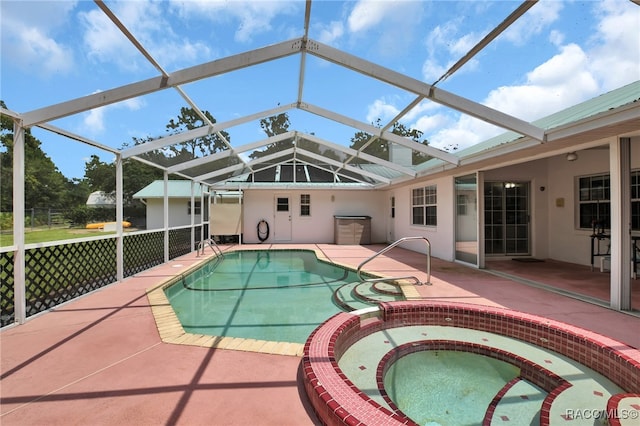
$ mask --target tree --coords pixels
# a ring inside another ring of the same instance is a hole
[[[85,179],[89,186],[92,192],[97,191],[102,191],[106,193],[114,193],[116,184],[115,177],[116,173],[115,168],[115,164],[102,162],[99,156],[95,155],[91,155],[91,159],[85,165]]]
[[[186,152],[190,154],[191,158],[196,158],[197,150],[202,155],[208,155],[228,148],[220,136],[221,134],[227,141],[231,141],[228,132],[221,131],[220,135],[216,134],[209,134],[205,136],[185,141],[169,148],[176,156]],[[176,120],[171,119],[165,127],[171,134],[176,134],[202,127],[208,124],[191,108],[182,107],[179,115]],[[211,123],[216,123],[215,118],[207,111],[201,111]]]
[[[25,208],[52,208],[57,209],[67,207],[66,202],[65,191],[70,183],[58,169],[53,162],[41,149],[41,142],[31,134],[30,129],[25,129],[24,133],[25,167],[24,177],[25,189]],[[13,152],[14,146],[13,121],[10,117],[2,115],[0,125],[0,141],[3,151],[0,156],[0,211],[13,211]],[[0,106],[6,109],[6,104],[0,100]]]
[[[420,140],[423,134],[421,131],[409,128],[399,122],[395,122],[392,126],[391,132],[402,137],[407,137],[415,142],[426,146],[429,143],[426,139],[422,141]],[[392,143],[384,139],[379,138],[365,148],[363,152],[377,157],[384,160],[389,160],[389,144]],[[350,147],[353,149],[359,149],[369,141],[373,135],[363,131],[355,132],[355,136],[351,139],[352,143]],[[414,165],[421,163],[427,160],[431,157],[418,151],[413,150],[412,159]],[[381,120],[379,117],[373,125],[379,128],[381,127]]]
[[[267,136],[270,137],[285,133],[289,131],[290,122],[287,113],[282,113],[277,115],[264,118],[260,120],[260,126]],[[293,139],[289,140],[281,141],[269,144],[261,151],[255,151],[250,154],[250,158],[254,159],[282,151],[283,150],[291,147],[293,143]]]

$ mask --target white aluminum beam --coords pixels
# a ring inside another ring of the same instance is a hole
[[[346,155],[360,158],[366,161],[386,167],[407,175],[412,176],[416,176],[416,171],[410,168],[402,166],[397,164],[365,153],[324,140],[313,135],[304,134],[300,134],[302,139],[308,140],[336,151],[342,152]],[[303,149],[299,148],[297,149],[301,150]]]
[[[223,174],[231,172],[236,170],[245,168],[245,164],[238,164],[236,165],[230,166],[223,169],[218,170],[205,174],[192,178],[190,178],[194,180],[200,182],[204,181]]]
[[[129,148],[122,151],[123,158],[141,154],[193,139],[205,136],[212,133],[228,129],[232,127],[272,115],[276,115],[296,107],[295,103],[290,104],[252,114],[236,119],[224,122],[215,123],[212,127],[204,126],[180,133],[156,139],[152,141]],[[239,152],[235,148],[233,152]]]
[[[525,0],[521,5],[496,27],[492,30],[466,54],[447,70],[437,81],[433,83],[433,86],[446,79],[454,73],[470,60],[510,26],[529,10],[532,6],[536,4],[538,0]]]
[[[115,149],[79,135],[73,133],[61,128],[52,125],[47,123],[42,123],[36,127],[38,127],[68,138],[81,142],[94,147],[111,153],[115,155],[119,153],[119,150]]]
[[[208,62],[171,73],[168,78],[164,76],[159,76],[119,87],[30,111],[22,115],[26,127],[30,127],[35,125],[129,99],[210,77],[292,55],[301,52],[303,45],[301,39],[293,39],[269,46]]]
[[[254,165],[258,165],[270,161],[274,159],[293,154],[296,148],[292,147],[287,149],[271,154],[260,157],[252,160],[249,164],[253,166]]]
[[[301,104],[300,109],[346,125],[368,133],[402,145],[436,158],[438,158],[453,164],[458,164],[458,157],[445,151],[426,145],[411,141],[390,132],[385,132],[381,129],[376,127],[350,118],[314,105],[306,104]]]
[[[232,156],[234,152],[228,149],[202,157],[201,157],[168,167],[167,170],[171,173],[185,170],[191,168],[206,164],[223,158]]]
[[[300,154],[314,159],[320,161],[340,167],[344,167],[346,169],[358,174],[366,176],[378,181],[386,183],[390,183],[390,180],[374,173],[369,172],[365,170],[349,165],[345,165],[342,163],[311,152],[298,148]],[[353,179],[352,177],[349,178]]]
[[[525,121],[480,104],[426,84],[420,81],[379,65],[318,42],[313,41],[313,49],[306,49],[307,52],[328,61],[408,91],[425,97],[458,111],[503,128],[508,129],[540,141],[544,141],[544,130]]]

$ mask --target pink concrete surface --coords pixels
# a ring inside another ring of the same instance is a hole
[[[166,344],[160,341],[145,290],[168,277],[185,270],[198,260],[193,253],[110,286],[31,319],[26,324],[6,328],[0,332],[1,373],[0,378],[0,421],[1,425],[144,425],[167,424],[196,425],[310,425],[318,423],[308,404],[299,376],[300,357],[262,354]],[[640,318],[523,285],[502,277],[449,262],[433,259],[432,286],[417,287],[422,296],[436,300],[449,300],[510,308],[544,316],[588,329],[640,348]],[[294,245],[264,245],[229,246],[224,249],[264,249],[305,248],[318,250],[334,262],[356,266],[384,246]],[[367,265],[367,270],[387,275],[424,274],[424,255],[398,248]],[[589,271],[591,277],[601,279],[602,273]],[[518,268],[527,269],[531,264],[519,264]]]

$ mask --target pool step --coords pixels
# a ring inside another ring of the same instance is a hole
[[[343,285],[334,292],[333,297],[334,302],[346,311],[350,311],[373,306],[380,302],[388,301],[403,300],[404,298],[399,288],[393,284],[382,282],[373,283],[369,282],[354,282]]]
[[[544,399],[547,395],[547,392],[526,380],[520,379],[505,392],[497,403],[489,424],[492,425],[504,425],[508,422],[517,420],[519,424],[540,424],[540,413]]]

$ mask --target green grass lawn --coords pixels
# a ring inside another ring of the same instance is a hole
[[[113,234],[112,232],[104,232],[100,230],[77,228],[46,228],[40,229],[36,228],[32,230],[30,229],[25,230],[25,244],[44,242],[72,239],[86,237]],[[0,233],[0,246],[9,246],[13,244],[13,233]]]

